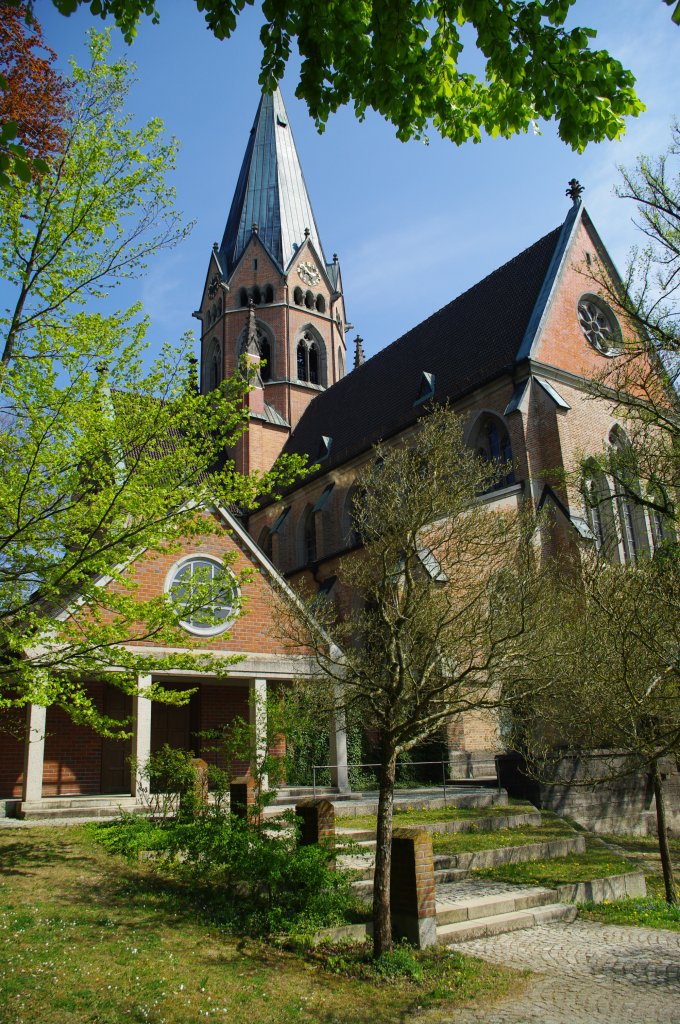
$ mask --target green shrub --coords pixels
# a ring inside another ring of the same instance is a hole
[[[261,826],[231,816],[217,807],[208,807],[194,817],[167,818],[156,822],[129,816],[93,827],[95,837],[108,851],[136,860],[142,851],[150,851],[149,865],[153,870],[170,874],[195,892],[207,890],[213,916],[218,916],[222,924],[240,933],[253,934],[304,932],[342,922],[356,901],[351,890],[349,873],[333,869],[334,851],[324,846],[300,846],[293,818],[272,819]]]

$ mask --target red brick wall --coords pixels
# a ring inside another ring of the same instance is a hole
[[[101,760],[102,738],[89,727],[74,724],[64,712],[57,708],[49,708],[47,714],[44,769],[43,776],[43,796],[58,796],[99,793],[101,788]],[[95,683],[92,688],[98,709],[103,710],[103,686]]]
[[[202,732],[216,729],[231,722],[238,716],[249,723],[249,687],[247,683],[232,685],[205,683],[200,686],[200,728]],[[215,745],[215,741],[201,739],[201,756],[209,763],[224,766],[224,760],[219,751],[207,749]],[[232,762],[231,768],[236,775],[245,774],[248,767],[247,761]]]
[[[25,730],[26,714],[24,710],[19,711],[5,712],[0,720],[0,798],[20,797],[22,792],[24,757],[24,745],[22,737]]]

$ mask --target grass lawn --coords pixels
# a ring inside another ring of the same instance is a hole
[[[492,868],[473,871],[473,877],[520,884],[553,887],[559,885],[587,881],[591,879],[630,872],[637,870],[636,866],[604,845],[596,839],[586,836],[586,852],[582,854],[571,854],[563,858],[504,865]]]
[[[407,955],[398,950],[377,979],[360,954],[335,949],[299,955],[263,943],[237,940],[220,928],[208,899],[155,875],[144,865],[131,865],[94,844],[82,826],[0,829],[0,1024],[123,1024],[195,1024],[203,1018],[237,1024],[304,1022],[330,1024],[379,1024],[401,1020],[410,1010],[444,999],[446,1009],[467,1000],[493,998],[521,985],[523,975],[447,952],[414,964],[410,954],[405,974],[398,962]]]
[[[503,805],[484,807],[462,808],[452,806],[436,809],[403,810],[395,808],[393,816],[394,828],[422,824],[431,824],[456,820],[472,820],[479,818],[501,817],[513,813],[525,813],[535,811],[535,807],[527,801],[509,801],[507,806]],[[336,817],[336,827],[366,830],[376,830],[378,817],[374,814],[354,817]]]
[[[445,854],[454,855],[459,853],[510,847],[534,843],[573,838],[575,834],[572,828],[558,817],[553,820],[545,820],[541,826],[522,826],[504,829],[491,832],[486,831],[459,833],[441,833],[433,835],[433,850],[435,854]]]

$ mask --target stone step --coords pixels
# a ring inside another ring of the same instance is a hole
[[[585,836],[576,834],[557,840],[551,840],[514,846],[493,848],[484,850],[464,852],[454,855],[435,854],[434,859],[435,871],[453,868],[468,871],[499,866],[504,864],[521,863],[537,860],[560,858],[572,854],[581,854],[585,852]]]
[[[411,827],[423,830],[432,834],[436,833],[441,834],[497,831],[508,828],[528,826],[537,827],[541,825],[542,818],[539,811],[532,810],[513,813],[509,812],[503,815],[421,824],[408,825],[403,827]],[[335,828],[337,835],[344,839],[350,839],[364,845],[370,845],[375,847],[375,830],[353,829],[347,826]]]
[[[426,809],[433,810],[448,807],[466,807],[464,808],[507,806],[508,796],[506,790],[461,787],[448,788],[445,797],[440,789],[427,792],[419,791],[395,791],[395,807],[401,809]],[[360,815],[377,813],[378,803],[377,794],[356,794],[358,800],[334,802],[336,817],[349,818]]]
[[[540,887],[531,887],[524,890],[520,889],[507,893],[473,896],[468,899],[447,903],[437,903],[437,925],[445,925],[528,910],[558,902],[558,896],[556,890]]]
[[[116,817],[122,810],[133,813],[142,809],[133,797],[128,794],[122,794],[109,797],[95,796],[79,796],[51,797],[40,800],[20,802],[16,809],[16,816],[23,820],[58,820],[64,818],[87,818]]]
[[[577,908],[572,905],[551,903],[525,910],[519,910],[461,921],[437,926],[437,937],[439,944],[444,945],[497,935],[507,932],[560,921],[570,923],[577,917]]]

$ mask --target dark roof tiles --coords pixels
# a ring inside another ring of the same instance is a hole
[[[284,452],[309,455],[314,462],[322,435],[333,436],[333,448],[322,468],[341,463],[382,438],[408,426],[423,410],[417,403],[423,370],[435,376],[434,401],[456,400],[512,369],[561,233],[560,226],[341,379],[311,403],[285,445]]]

